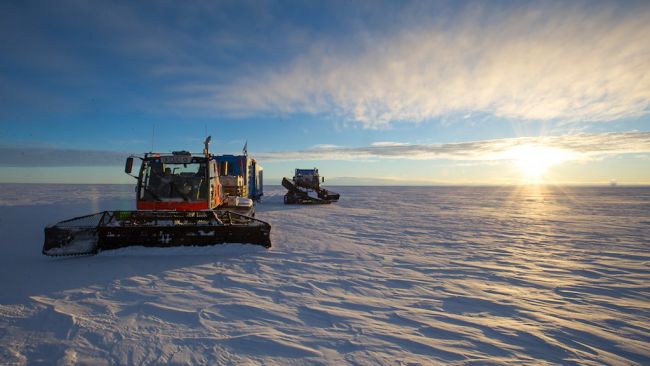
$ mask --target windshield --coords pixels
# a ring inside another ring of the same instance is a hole
[[[163,163],[162,159],[144,160],[142,171],[142,184],[140,192],[140,199],[147,201],[200,201],[207,200],[207,171],[205,162],[192,160],[190,163]]]

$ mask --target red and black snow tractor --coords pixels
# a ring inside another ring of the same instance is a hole
[[[325,181],[319,176],[318,169],[296,169],[294,177],[291,181],[283,177],[282,184],[288,191],[284,197],[284,204],[327,204],[338,201],[340,196],[339,194],[320,187],[320,183]]]
[[[203,154],[194,154],[184,151],[167,154],[147,153],[142,157],[128,157],[124,171],[131,176],[134,158],[141,160],[136,189],[137,211],[106,211],[66,220],[45,228],[44,255],[53,256],[96,254],[100,251],[131,246],[162,247],[181,246],[201,246],[228,243],[247,243],[270,247],[270,224],[254,218],[255,212],[252,199],[230,195],[222,188],[219,172],[228,171],[218,164],[218,158],[209,152],[210,137],[207,137]]]

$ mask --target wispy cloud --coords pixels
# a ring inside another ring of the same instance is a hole
[[[340,146],[332,144],[318,144],[311,147],[314,149],[326,149],[339,148]]]
[[[324,160],[337,160],[366,161],[376,159],[443,160],[461,161],[465,163],[477,162],[482,164],[496,161],[516,159],[517,149],[523,146],[539,146],[560,151],[569,159],[580,160],[598,159],[609,156],[624,154],[650,154],[650,132],[626,132],[620,133],[582,134],[558,136],[524,137],[450,143],[418,144],[379,142],[372,143],[368,146],[356,147],[346,147],[325,144],[316,145],[309,149],[296,151],[264,152],[253,153],[255,157],[261,161]],[[0,145],[0,166],[26,167],[87,166],[120,166],[130,154],[126,152],[103,150],[83,150],[46,147],[20,147],[8,145]]]
[[[453,143],[435,144],[373,144],[369,146],[349,148],[343,147],[317,148],[299,151],[258,153],[255,156],[262,161],[295,160],[362,160],[383,158],[394,159],[429,160],[439,159],[465,161],[488,161],[511,160],[517,157],[512,155],[521,146],[540,146],[561,151],[565,154],[567,159],[584,160],[601,158],[614,155],[636,153],[650,153],[650,132],[626,132],[619,133],[582,134],[559,136],[525,137]]]
[[[91,150],[83,150],[51,148],[4,146],[0,145],[0,166],[21,167],[59,167],[118,166],[123,165],[129,153],[113,151]]]
[[[409,143],[397,142],[386,141],[382,141],[380,142],[375,142],[371,143],[371,146],[381,147],[400,146],[405,146],[410,145]]]
[[[358,122],[365,128],[385,128],[396,122],[418,122],[433,118],[453,116],[460,118],[475,111],[513,119],[575,121],[606,121],[648,115],[650,102],[650,6],[641,5],[631,11],[626,5],[581,3],[577,5],[544,2],[506,9],[498,6],[470,4],[460,11],[427,24],[417,23],[413,26],[405,26],[387,35],[367,31],[352,35],[353,44],[341,48],[335,42],[315,40],[312,48],[304,51],[284,67],[262,67],[229,83],[202,85],[204,93],[187,95],[182,104],[234,115],[304,113],[333,114],[346,120]],[[399,23],[409,24],[407,15]]]

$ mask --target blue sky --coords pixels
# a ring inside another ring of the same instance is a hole
[[[76,1],[4,1],[0,5],[0,182],[132,182],[119,167],[128,154],[150,151],[153,137],[155,151],[200,150],[206,132],[213,136],[213,151],[236,154],[247,140],[250,152],[263,163],[268,184],[291,174],[293,168],[317,166],[332,183],[421,184],[508,184],[532,180],[522,165],[543,164],[533,179],[556,183],[606,184],[613,180],[625,184],[650,183],[650,11],[648,2],[475,2],[329,1],[325,2],[203,1],[178,2]],[[520,146],[543,147],[522,150]]]

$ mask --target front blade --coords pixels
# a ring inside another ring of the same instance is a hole
[[[83,255],[94,254],[98,252],[98,227],[106,215],[106,212],[105,212],[78,217],[60,222],[52,226],[46,227],[44,231],[44,244],[42,252],[44,255],[53,256]]]

